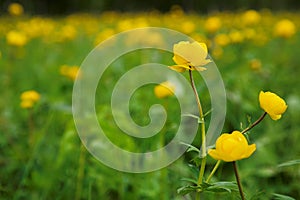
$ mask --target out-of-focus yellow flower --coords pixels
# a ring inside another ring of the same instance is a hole
[[[221,21],[219,17],[212,17],[208,18],[205,22],[204,27],[206,31],[210,33],[214,33],[220,29],[222,25]]]
[[[60,33],[61,35],[61,39],[73,40],[76,36],[77,32],[74,26],[70,25],[67,25],[63,26]]]
[[[239,31],[235,30],[233,32],[232,30],[229,34],[229,38],[230,37],[232,43],[239,43],[243,42],[244,38],[243,34]]]
[[[249,10],[245,12],[242,17],[243,21],[245,25],[251,25],[258,24],[260,21],[261,17],[259,13],[257,11],[253,10]]]
[[[280,97],[274,93],[270,92],[265,92],[261,91],[259,95],[259,100],[260,106],[265,112],[269,114],[269,115],[273,120],[277,120],[281,118],[282,114],[286,111],[287,107],[287,105],[285,101]]]
[[[108,38],[109,37],[115,34],[115,31],[112,29],[109,28],[105,29],[97,35],[95,40],[94,44],[97,45],[101,42]]]
[[[19,16],[23,14],[24,10],[22,5],[18,3],[12,3],[8,6],[8,10],[9,14],[16,16]]]
[[[196,26],[195,25],[192,21],[185,21],[184,23],[183,21],[182,28],[182,32],[186,34],[190,34],[191,33],[195,30]]]
[[[216,43],[217,44],[221,46],[225,46],[229,44],[230,42],[230,37],[226,34],[219,34],[217,35],[216,35],[214,39]]]
[[[260,60],[256,59],[252,59],[251,61],[250,59],[250,68],[255,71],[257,71],[261,69],[262,64]]]
[[[27,37],[24,33],[17,31],[9,31],[6,36],[7,43],[10,45],[15,46],[24,46],[27,42]]]
[[[207,152],[211,157],[217,160],[222,160],[226,162],[230,162],[239,160],[250,157],[256,149],[256,145],[254,144],[249,145],[245,137],[241,132],[237,131],[233,131],[231,134],[225,133],[223,134],[217,139],[216,144],[216,149],[211,149]]]
[[[192,70],[203,71],[207,69],[203,66],[210,62],[211,62],[211,60],[207,58],[208,50],[207,52],[207,47],[205,43],[200,43],[196,41],[195,41],[191,43],[188,41],[181,41],[173,46],[173,51],[174,55],[173,58],[174,62],[178,65],[169,66],[169,68],[178,72],[183,72],[187,70]]]
[[[164,82],[156,86],[155,85],[154,92],[155,96],[158,98],[165,98],[171,96],[173,96],[174,95],[175,87],[171,82],[167,81],[165,82]]]
[[[274,35],[280,37],[285,38],[289,38],[295,34],[296,32],[296,28],[295,24],[291,21],[287,19],[283,19],[276,23],[274,29]]]
[[[79,74],[79,68],[78,66],[74,66],[62,65],[60,68],[60,74],[74,81],[77,77]]]
[[[23,108],[32,108],[36,102],[38,102],[40,99],[40,94],[34,90],[30,90],[23,92],[20,97],[21,101],[20,106]]]

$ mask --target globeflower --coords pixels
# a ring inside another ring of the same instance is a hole
[[[259,95],[259,100],[260,106],[265,112],[269,114],[269,115],[273,120],[277,120],[280,119],[282,114],[286,111],[287,107],[286,102],[280,97],[274,93],[270,92],[265,92],[261,91]]]
[[[242,17],[243,21],[246,25],[253,25],[259,23],[259,22],[261,18],[260,14],[257,11],[253,10],[249,10],[245,12]]]
[[[254,144],[249,145],[244,135],[239,131],[234,131],[230,134],[226,133],[223,134],[217,139],[216,144],[216,149],[211,149],[207,152],[211,157],[217,160],[222,160],[226,162],[230,162],[239,160],[250,157],[256,149],[256,145]]]
[[[195,41],[191,43],[188,41],[181,41],[173,46],[173,50],[174,54],[173,58],[174,62],[178,65],[169,66],[169,68],[178,72],[183,72],[187,70],[192,70],[203,71],[207,69],[204,67],[203,66],[210,62],[211,62],[211,60],[207,58],[208,51],[205,43],[200,43],[196,41]]]
[[[204,25],[206,31],[210,33],[214,33],[220,29],[222,24],[220,18],[216,17],[211,17],[207,19]]]
[[[296,32],[296,28],[295,24],[291,21],[287,19],[283,19],[276,23],[275,27],[274,28],[274,35],[280,37],[285,38],[289,38],[295,34]]]
[[[79,67],[77,66],[72,66],[62,65],[60,68],[60,74],[74,81],[77,77],[79,73]]]
[[[23,92],[20,97],[21,101],[20,106],[23,108],[32,108],[36,102],[38,102],[40,99],[40,94],[37,92],[33,90],[29,90],[24,92]]]
[[[25,34],[21,32],[17,31],[11,31],[7,33],[6,37],[7,43],[13,46],[20,46],[18,47],[24,46],[27,42],[27,38]]]
[[[24,10],[22,5],[18,3],[12,3],[8,6],[8,10],[9,14],[16,16],[19,16],[23,14]]]
[[[156,97],[162,99],[160,98],[165,98],[171,96],[173,96],[174,95],[175,87],[171,82],[167,81],[165,82],[164,82],[156,86],[155,85],[154,92],[154,93]]]

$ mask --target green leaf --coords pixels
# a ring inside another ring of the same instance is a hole
[[[196,147],[190,144],[189,144],[182,142],[180,143],[182,144],[189,147],[187,150],[187,152],[196,151],[198,153],[200,153],[200,150]]]
[[[282,163],[276,166],[279,167],[285,167],[295,165],[300,164],[300,159],[296,160],[293,160]]]
[[[203,191],[218,192],[228,192],[230,193],[234,191],[238,191],[238,189],[236,183],[232,182],[228,182],[224,181],[223,182],[219,182],[211,183],[212,184],[205,183],[201,184],[202,188]]]
[[[297,200],[295,198],[288,196],[280,194],[274,193],[273,192],[274,199],[279,200]]]
[[[177,193],[182,195],[186,195],[186,194],[199,190],[200,188],[199,186],[195,186],[187,185],[189,186],[184,186],[178,189],[177,188]]]
[[[180,180],[192,183],[196,185],[198,184],[197,181],[197,180],[189,178],[183,178]]]

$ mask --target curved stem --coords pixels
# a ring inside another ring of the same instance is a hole
[[[206,181],[208,183],[216,171],[219,166],[221,162],[221,160],[218,160],[213,169]]]
[[[241,132],[243,134],[250,130],[262,121],[267,114],[268,113],[264,112],[263,115],[261,115],[259,119],[258,119],[252,124]]]
[[[201,123],[201,128],[202,150],[202,156],[201,154],[202,160],[200,169],[197,183],[198,183],[199,186],[202,183],[205,170],[206,160],[206,143],[205,126],[204,117],[202,108],[201,103],[199,98],[198,93],[196,89],[193,77],[192,72],[193,71],[189,70],[189,74],[190,80],[191,85],[196,99],[197,105],[199,111],[199,115]],[[197,192],[196,195],[196,200],[200,200],[200,192]]]
[[[233,163],[233,167],[234,169],[235,175],[239,190],[240,195],[242,200],[245,200],[245,198],[242,188],[242,186],[238,172],[237,165],[236,166],[236,161],[231,162]]]

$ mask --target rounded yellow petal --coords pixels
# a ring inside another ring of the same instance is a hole
[[[286,102],[280,97],[274,93],[270,92],[265,92],[261,91],[259,95],[259,100],[260,106],[264,111],[268,113],[270,117],[274,120],[276,120],[280,119],[282,114],[286,111],[287,107]]]
[[[174,95],[175,87],[173,84],[167,81],[165,82],[164,82],[156,86],[155,85],[154,92],[154,93],[157,98],[166,98],[166,97]]]

